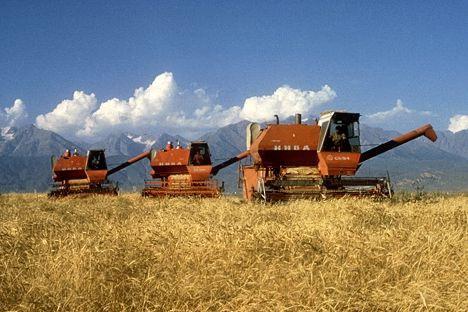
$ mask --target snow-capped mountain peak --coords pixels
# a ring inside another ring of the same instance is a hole
[[[137,143],[139,143],[145,145],[146,149],[150,149],[156,142],[156,140],[147,137],[145,138],[142,136],[135,136],[131,134],[127,134],[126,136],[133,141]]]
[[[0,134],[1,136],[5,141],[9,141],[14,139],[15,134],[14,130],[10,127],[3,127],[5,128],[1,128]]]

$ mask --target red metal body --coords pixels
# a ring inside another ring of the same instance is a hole
[[[209,150],[207,143],[202,141],[197,141],[191,143],[186,149],[179,146],[174,148],[170,142],[165,149],[153,152],[150,163],[151,168],[150,174],[154,180],[146,181],[145,186],[142,192],[142,196],[151,196],[155,197],[166,196],[187,196],[216,197],[220,195],[222,191],[222,186],[219,186],[217,181],[211,178],[212,166]]]

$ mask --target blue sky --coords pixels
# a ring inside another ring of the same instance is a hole
[[[188,111],[185,116],[189,123],[196,119],[194,110],[207,102],[211,112],[219,104],[225,109],[234,106],[242,108],[247,98],[273,94],[282,84],[301,91],[319,91],[326,84],[337,94],[330,102],[314,109],[342,108],[368,115],[392,110],[399,99],[412,117],[381,120],[383,127],[404,129],[413,126],[412,120],[430,121],[440,129],[447,129],[451,116],[468,116],[468,2],[399,1],[372,1],[276,2],[166,1],[129,1],[67,3],[63,1],[0,1],[0,108],[11,107],[16,99],[21,99],[27,110],[29,122],[37,122],[35,116],[52,112],[62,100],[72,99],[74,91],[79,90],[88,95],[94,93],[96,100],[94,111],[103,102],[113,98],[130,100],[136,88],[147,88],[157,76],[165,72],[172,73],[172,82],[184,96],[171,104]],[[190,93],[202,89],[208,99],[202,100]],[[160,110],[160,114],[168,114],[167,110]],[[47,121],[61,120],[50,117]],[[223,114],[212,117],[224,118]]]

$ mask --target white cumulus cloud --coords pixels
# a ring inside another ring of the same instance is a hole
[[[64,100],[60,103],[50,112],[36,117],[36,124],[41,128],[53,131],[62,134],[72,135],[82,127],[85,119],[91,114],[96,107],[97,101],[96,97],[93,93],[87,94],[82,91],[75,91],[73,94],[73,98]]]
[[[277,114],[283,118],[299,113],[306,113],[315,112],[316,108],[334,99],[337,95],[327,84],[319,91],[304,91],[285,86],[278,88],[273,94],[259,97],[252,97],[245,100],[243,106],[224,107],[217,102],[216,96],[212,96],[204,89],[197,89],[192,91],[179,88],[172,73],[166,72],[155,77],[154,81],[146,88],[140,87],[135,90],[132,97],[125,99],[112,98],[99,104],[94,94],[87,94],[81,91],[75,91],[72,99],[65,100],[58,104],[51,112],[37,116],[36,123],[39,127],[57,132],[66,136],[75,136],[89,138],[96,138],[112,132],[118,132],[125,131],[137,133],[156,133],[164,131],[177,133],[194,137],[208,130],[234,123],[244,119],[255,121],[271,120],[273,115]]]
[[[231,108],[225,109],[220,105],[215,103],[213,98],[208,95],[204,89],[198,89],[194,91],[186,91],[178,88],[172,73],[166,72],[155,77],[154,81],[146,88],[140,87],[135,90],[132,97],[125,99],[112,98],[99,104],[94,94],[89,95],[81,91],[75,91],[72,99],[65,100],[58,104],[51,112],[37,116],[36,123],[39,127],[57,132],[66,136],[72,136],[94,138],[113,132],[123,131],[134,132],[155,132],[176,130],[180,133],[194,131],[200,131],[224,125],[239,120],[238,108]]]
[[[468,129],[468,115],[455,115],[450,118],[448,130],[454,133],[464,130]]]
[[[115,98],[101,103],[98,109],[88,116],[85,121],[85,126],[76,133],[80,136],[91,137],[108,132],[123,131],[141,132],[156,131],[170,131],[176,129],[180,131],[202,130],[220,126],[227,120],[232,120],[232,116],[228,116],[230,109],[225,110],[220,104],[214,104],[214,100],[208,95],[204,89],[198,89],[192,92],[179,89],[172,74],[167,72],[157,76],[147,88],[140,88],[136,89],[133,96],[126,100],[122,100]]]
[[[436,115],[429,111],[419,111],[408,108],[399,98],[396,102],[394,107],[389,110],[366,115],[363,116],[362,121],[366,124],[392,130],[406,130],[410,127],[415,127],[420,125],[424,123],[429,123]]]
[[[0,124],[3,126],[7,126],[9,127],[18,125],[21,122],[25,120],[28,116],[25,104],[23,102],[21,99],[16,99],[11,107],[4,108],[4,113],[0,112]]]
[[[382,121],[390,119],[388,118],[393,118],[399,115],[403,115],[412,114],[414,111],[404,106],[404,103],[399,99],[398,99],[395,104],[395,105],[392,109],[385,111],[378,112],[367,116],[369,119],[377,121]]]
[[[271,120],[273,115],[276,114],[281,118],[285,118],[293,115],[297,113],[305,114],[316,113],[318,108],[324,104],[329,102],[336,98],[336,93],[330,86],[326,85],[316,92],[312,91],[304,91],[287,86],[283,86],[279,88],[271,95],[251,97],[245,100],[244,105],[241,111],[241,117],[253,121],[264,121]]]

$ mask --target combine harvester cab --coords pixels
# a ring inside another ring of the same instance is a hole
[[[247,128],[247,151],[215,167],[214,172],[250,155],[252,165],[242,165],[240,171],[242,181],[244,198],[250,200],[257,198],[270,201],[285,200],[296,198],[322,198],[347,195],[391,197],[392,191],[389,179],[385,177],[354,177],[361,164],[365,161],[400,145],[424,135],[432,141],[436,141],[437,137],[431,125],[427,125],[407,133],[362,153],[361,149],[359,127],[359,114],[344,112],[325,112],[316,123],[311,125],[301,123],[301,114],[296,114],[295,124],[280,124],[277,115],[275,124],[269,124],[264,130],[256,123],[249,124]]]
[[[158,151],[153,151],[150,163],[152,170],[149,172],[153,179],[145,182],[145,186],[142,192],[142,196],[148,197],[179,196],[219,197],[223,190],[223,186],[211,177],[212,167],[211,157],[208,144],[203,141],[195,141],[190,143],[187,148],[182,148],[178,142],[176,148],[169,141],[166,148]]]
[[[86,156],[82,155],[80,155],[76,149],[72,155],[68,149],[58,159],[52,156],[51,162],[53,174],[53,184],[48,196],[59,197],[76,194],[97,194],[118,195],[118,186],[113,182],[108,180],[108,176],[123,169],[132,164],[144,158],[148,158],[151,152],[145,152],[123,163],[112,169],[108,170],[104,150],[89,150]]]

